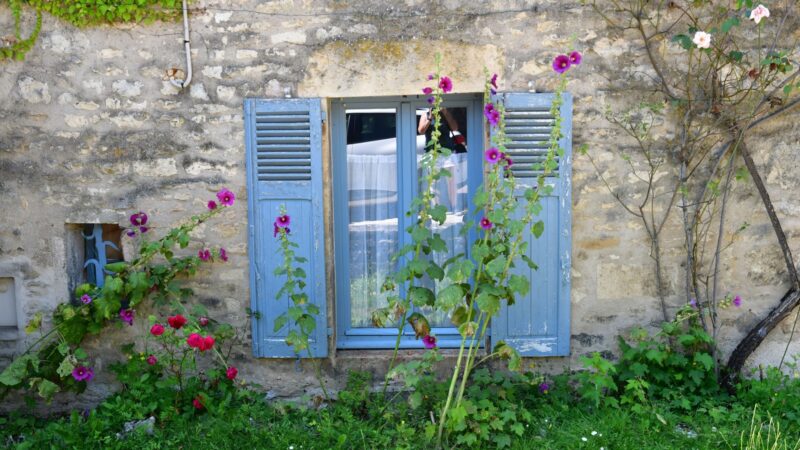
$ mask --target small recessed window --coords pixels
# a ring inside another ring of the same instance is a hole
[[[121,237],[124,230],[118,224],[67,224],[67,268],[68,286],[70,298],[79,284],[88,283],[101,287],[104,283],[105,277],[109,272],[105,270],[105,265],[124,260],[121,243]]]
[[[15,280],[11,277],[0,277],[0,331],[16,331],[18,324],[17,318]]]

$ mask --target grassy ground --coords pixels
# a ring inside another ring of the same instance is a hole
[[[360,407],[339,404],[320,410],[263,401],[258,394],[247,395],[225,411],[212,414],[187,414],[156,422],[152,436],[142,430],[131,433],[122,439],[117,437],[127,418],[111,401],[100,407],[87,418],[76,412],[70,417],[46,421],[23,416],[2,418],[1,429],[5,446],[21,448],[122,448],[151,449],[164,448],[205,449],[408,449],[433,447],[420,433],[427,418],[424,414],[405,408],[383,411],[377,403]],[[512,440],[511,449],[689,449],[798,448],[794,443],[800,435],[798,424],[778,417],[775,423],[780,424],[786,447],[741,445],[750,435],[753,410],[748,406],[736,403],[699,408],[686,415],[658,411],[657,406],[648,412],[635,413],[624,408],[594,409],[578,404],[558,404],[548,399],[528,409],[533,415],[522,436]],[[758,413],[755,429],[765,434],[769,428],[767,414]],[[494,448],[483,443],[476,448]]]

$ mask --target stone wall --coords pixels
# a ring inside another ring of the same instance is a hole
[[[453,77],[457,92],[482,91],[484,66],[501,74],[501,90],[552,90],[551,58],[573,45],[586,56],[568,85],[575,98],[574,145],[588,144],[603,173],[622,186],[629,183],[618,151],[628,144],[603,116],[604,107],[625,104],[647,81],[648,68],[634,35],[611,34],[602,20],[577,1],[460,2],[452,0],[294,1],[196,0],[190,17],[195,78],[183,93],[168,83],[166,70],[183,66],[182,28],[179,23],[76,29],[45,14],[41,38],[24,62],[2,62],[0,70],[0,277],[14,277],[20,329],[33,314],[68,300],[68,250],[75,223],[126,223],[129,212],[142,209],[151,215],[156,234],[193,211],[202,210],[219,187],[228,186],[240,200],[234,208],[198,230],[195,236],[229,248],[230,262],[205,269],[193,284],[197,301],[209,307],[216,318],[248,328],[245,310],[249,306],[244,141],[242,100],[250,97],[316,96],[325,97],[417,94],[437,52],[444,53],[444,71]],[[577,357],[592,351],[615,352],[615,337],[635,325],[655,325],[660,319],[647,237],[640,223],[613,200],[586,158],[575,155],[573,181],[572,357],[537,361],[545,371],[577,366]],[[735,242],[723,267],[723,290],[743,295],[744,307],[722,313],[728,326],[720,341],[726,352],[778,300],[787,287],[782,259],[756,192],[749,182],[735,187],[730,223],[746,220],[751,226]],[[752,143],[796,253],[800,255],[800,203],[796,199],[799,121],[786,117]],[[254,360],[247,341],[234,356],[244,378],[286,396],[316,384],[308,367],[297,374],[294,361]],[[666,276],[672,309],[682,304],[682,237],[678,214],[669,222],[665,240]],[[385,370],[386,352],[339,352],[326,362],[326,372],[336,384],[348,368]],[[111,331],[91,344],[99,369],[120,356],[114,347],[134,336],[131,329]],[[788,322],[776,329],[752,360],[752,364],[777,362],[792,324]],[[0,342],[4,358],[24,348],[23,332]],[[0,6],[0,30],[11,30],[12,24],[7,6]],[[109,385],[93,382],[94,396],[103,396]]]

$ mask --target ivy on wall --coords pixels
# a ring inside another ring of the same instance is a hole
[[[151,23],[155,21],[173,21],[181,16],[181,0],[62,0],[58,1],[46,0],[0,0],[0,5],[7,2],[14,18],[14,31],[13,38],[4,38],[6,45],[0,47],[0,61],[8,59],[23,60],[26,54],[34,45],[41,29],[43,11],[72,24],[77,27],[84,27],[108,24],[131,23]],[[21,25],[24,6],[32,7],[36,13],[36,22],[33,29],[27,38],[22,37]]]

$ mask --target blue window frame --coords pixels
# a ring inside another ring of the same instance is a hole
[[[118,243],[120,234],[120,229],[117,225],[87,224],[83,226],[82,236],[84,240],[84,268],[86,272],[86,281],[101,288],[104,284],[104,279],[106,274],[111,274],[111,272],[105,269],[105,265],[115,262],[122,261],[121,251],[118,245],[110,239],[115,239]],[[108,247],[112,249],[115,255],[109,255]]]
[[[424,96],[383,98],[349,99],[331,102],[332,163],[336,296],[336,335],[337,349],[371,349],[392,348],[396,343],[397,327],[378,328],[365,323],[354,324],[353,305],[362,301],[354,296],[351,286],[357,276],[358,269],[351,261],[351,226],[357,210],[353,208],[351,202],[376,200],[358,196],[348,186],[349,180],[358,166],[348,163],[350,151],[357,145],[379,141],[389,145],[389,150],[383,147],[382,154],[395,165],[394,181],[387,181],[391,176],[375,183],[389,186],[379,194],[392,212],[386,219],[396,231],[396,237],[389,238],[397,249],[411,242],[405,230],[411,220],[404,215],[418,191],[417,155],[422,137],[418,132],[420,112],[429,107]],[[466,124],[466,139],[468,146],[465,159],[467,164],[466,179],[467,192],[474,192],[481,182],[482,172],[481,159],[485,134],[482,118],[482,94],[448,95],[444,101],[447,108],[463,112],[459,119]],[[458,347],[461,339],[455,328],[449,325],[449,320],[441,320],[432,329],[440,347]],[[411,327],[406,324],[400,344],[400,348],[423,348],[422,341],[415,339]],[[470,220],[474,208],[470,195],[463,195],[467,205],[464,220]],[[466,238],[465,253],[469,258],[469,249],[476,236],[473,229]],[[362,251],[390,253],[392,248],[375,245],[371,249]],[[453,198],[461,191],[456,189]]]

